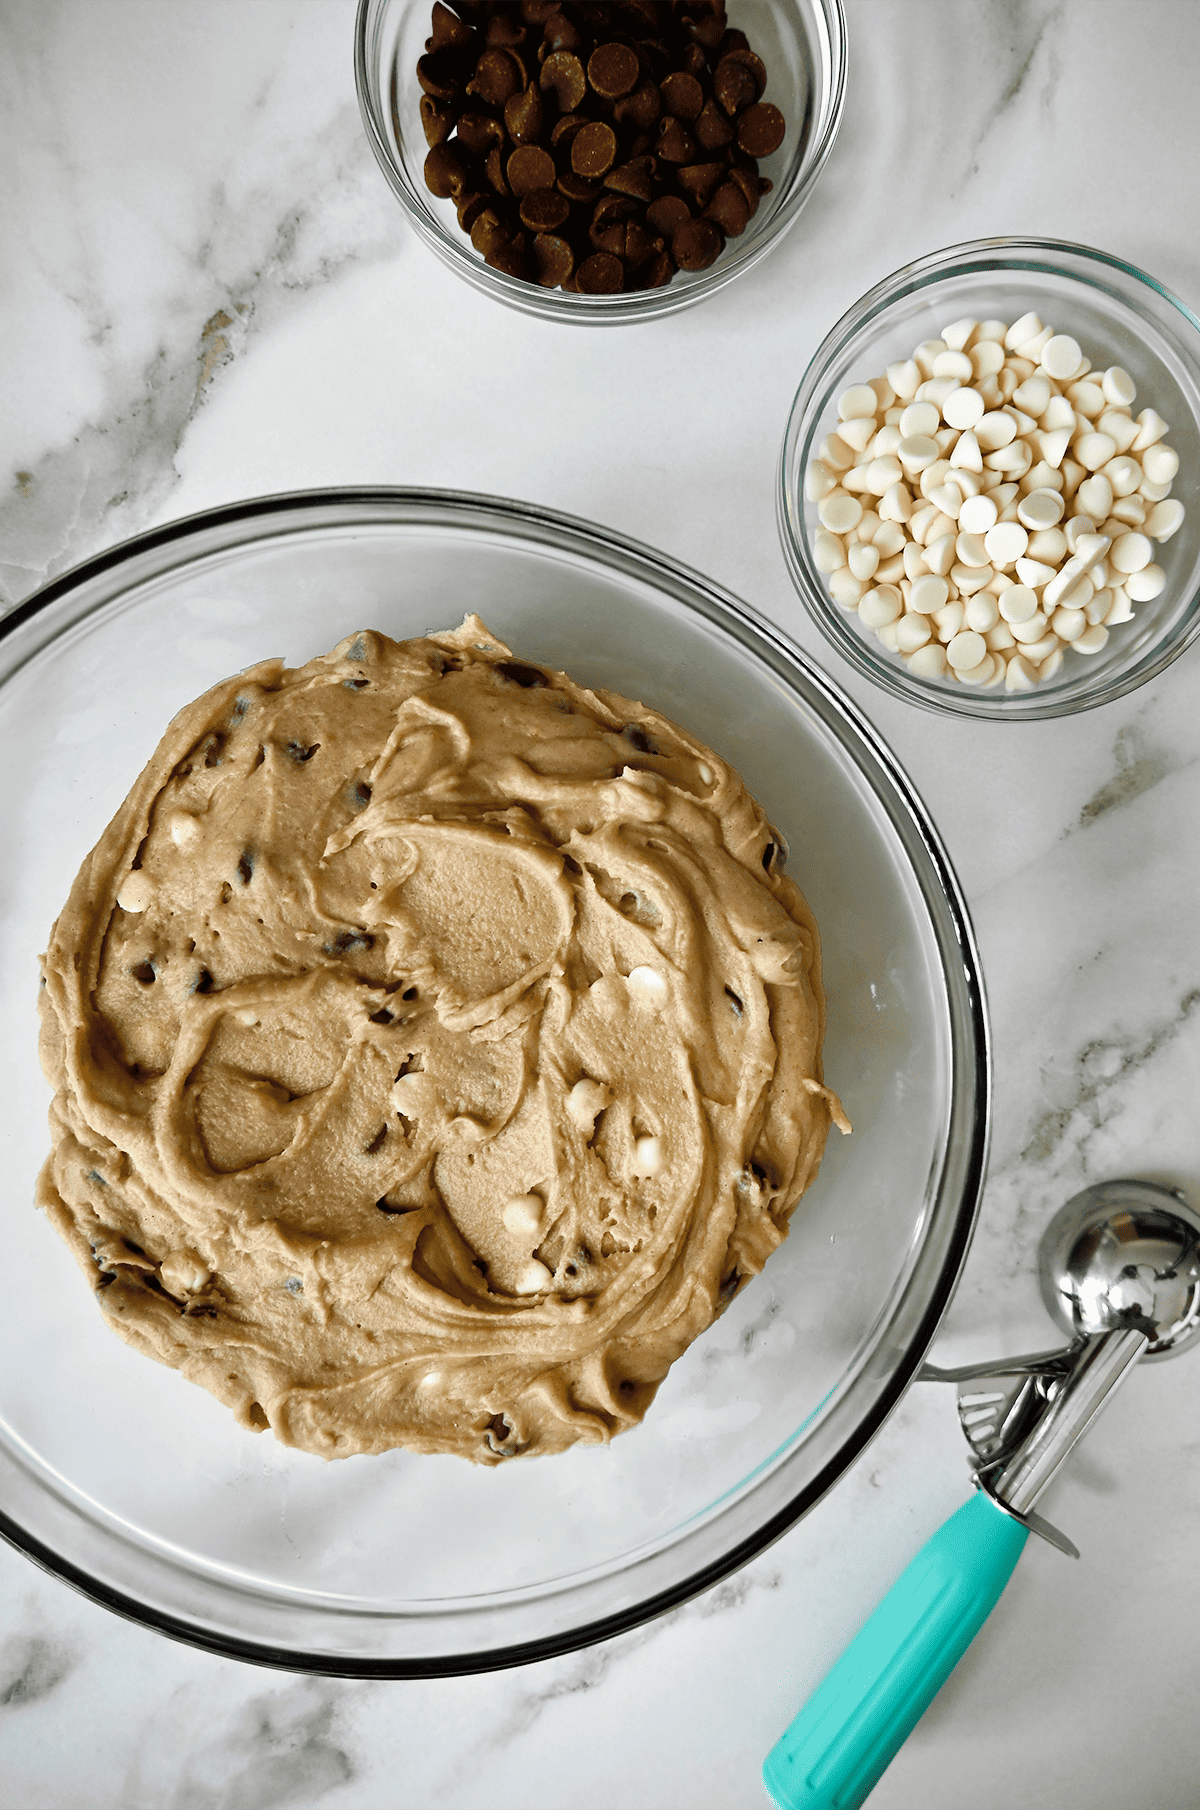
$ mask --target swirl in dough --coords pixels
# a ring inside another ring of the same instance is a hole
[[[796,887],[780,873],[781,843],[733,770],[653,710],[517,661],[474,616],[460,629],[401,644],[367,631],[296,671],[270,661],[220,685],[180,714],[79,875],[44,958],[42,1057],[56,1094],[39,1199],[81,1263],[117,1333],[213,1392],[246,1424],[327,1458],[404,1447],[489,1461],[607,1439],[642,1418],[668,1368],[779,1243],[841,1109],[821,1081],[822,1001],[815,925]]]

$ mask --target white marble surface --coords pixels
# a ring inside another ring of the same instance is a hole
[[[848,0],[852,54],[846,124],[802,223],[764,265],[702,307],[653,326],[594,333],[542,325],[489,303],[443,269],[406,228],[361,135],[350,66],[353,0],[9,0],[0,17],[1,581],[11,602],[82,557],[152,523],[247,495],[325,484],[407,483],[499,492],[577,512],[679,554],[747,598],[831,666],[791,593],[774,531],[773,467],[793,389],[816,343],[857,294],[910,256],[993,231],[1053,235],[1102,246],[1135,262],[1200,308],[1200,11],[1191,0]],[[422,1684],[307,1680],[211,1658],[117,1619],[0,1549],[0,1803],[49,1810],[222,1810],[644,1806],[760,1810],[762,1755],[920,1541],[965,1495],[963,1452],[950,1392],[918,1385],[856,1468],[806,1520],[731,1582],[627,1638],[513,1673]],[[1085,1181],[1132,1172],[1200,1191],[1200,965],[1195,924],[1200,667],[1194,654],[1127,700],[1076,720],[1024,727],[943,723],[835,671],[907,765],[950,847],[981,938],[996,1040],[993,1160],[976,1245],[935,1354],[942,1362],[995,1356],[1048,1342],[1030,1262],[1051,1210]],[[1198,1802],[1200,1358],[1140,1369],[1054,1487],[1045,1507],[1084,1550],[1078,1565],[1033,1541],[991,1621],[870,1800],[882,1810],[1185,1806]]]

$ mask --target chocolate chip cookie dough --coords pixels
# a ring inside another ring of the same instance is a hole
[[[400,644],[366,631],[295,671],[271,660],[219,685],[180,714],[77,878],[44,957],[42,1061],[56,1092],[39,1200],[87,1274],[114,1331],[228,1403],[242,1424],[328,1458],[406,1447],[485,1461],[603,1441],[642,1418],[669,1367],[780,1242],[841,1109],[821,1080],[822,1001],[816,929],[797,888],[780,872],[782,845],[739,779],[713,752],[648,708],[515,659],[473,615],[458,630]]]

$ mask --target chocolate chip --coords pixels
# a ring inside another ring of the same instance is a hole
[[[544,110],[538,90],[532,84],[521,93],[511,96],[504,106],[504,128],[515,145],[534,144],[541,135],[544,123]]]
[[[543,45],[547,53],[547,61],[550,54],[561,52],[573,52],[583,47],[583,38],[573,22],[564,14],[556,8],[554,13],[546,20],[543,33]]]
[[[543,93],[552,93],[562,113],[572,112],[578,107],[586,92],[586,79],[583,65],[573,51],[557,50],[545,57],[539,77],[539,86]]]
[[[750,72],[754,82],[753,100],[761,99],[767,83],[767,75],[764,62],[751,50],[742,33],[732,33],[727,35],[731,39],[741,39],[740,43],[730,42],[718,61],[718,72],[723,64],[730,61],[739,63]]]
[[[729,180],[740,188],[745,198],[751,215],[757,210],[760,191],[760,181],[757,171],[757,166],[734,163],[729,167]]]
[[[549,681],[547,675],[540,669],[531,665],[515,661],[496,662],[493,669],[500,677],[525,689],[548,686]]]
[[[492,194],[487,191],[473,190],[464,192],[456,198],[456,210],[460,226],[469,234],[480,214],[490,206],[493,198]]]
[[[554,160],[547,151],[538,145],[523,145],[512,152],[507,164],[507,175],[513,194],[520,198],[539,190],[552,188],[556,179],[556,170]]]
[[[681,122],[669,114],[663,118],[655,148],[656,155],[667,162],[678,165],[690,163],[694,159],[696,148],[695,142]]]
[[[703,90],[695,76],[680,70],[668,75],[661,85],[662,100],[669,114],[689,123],[696,120],[702,109],[705,98]]]
[[[502,107],[511,96],[523,90],[526,84],[520,66],[510,50],[493,48],[485,51],[477,63],[473,77],[466,87],[466,92],[476,96],[490,106]]]
[[[354,931],[347,930],[338,933],[325,947],[325,952],[332,955],[341,956],[363,950],[369,950],[374,946],[375,938],[372,934],[362,931]]]
[[[734,128],[711,97],[705,103],[692,128],[698,144],[704,149],[710,151],[720,149],[732,142],[734,137]]]
[[[454,129],[456,116],[452,103],[436,100],[428,95],[422,95],[419,108],[422,124],[428,144],[432,147],[444,142]]]
[[[629,124],[643,131],[650,131],[657,123],[662,113],[662,103],[659,89],[654,83],[647,80],[640,83],[633,92],[616,102],[613,109],[613,118],[617,125]]]
[[[672,254],[679,268],[688,271],[698,271],[709,267],[719,254],[723,243],[720,231],[710,220],[694,219],[683,223],[672,237],[671,248]]]
[[[534,234],[552,234],[567,221],[571,211],[569,201],[556,189],[549,187],[535,190],[523,196],[520,206],[519,215],[522,222]]]
[[[557,179],[556,186],[569,200],[581,203],[593,201],[602,193],[600,185],[577,175],[573,170],[567,169]]]
[[[713,195],[706,210],[706,216],[716,222],[727,236],[738,236],[743,232],[750,217],[750,210],[742,189],[731,181],[720,185]]]
[[[635,291],[649,290],[663,286],[670,282],[676,271],[677,267],[671,255],[664,249],[638,268],[630,273],[626,285],[627,290]]]
[[[629,45],[617,42],[610,42],[597,47],[588,60],[587,78],[593,90],[606,99],[615,100],[628,94],[638,81],[641,66],[637,54]]]
[[[646,210],[647,222],[652,229],[670,239],[679,226],[691,218],[691,211],[686,202],[679,195],[665,195],[654,201]]]
[[[653,193],[652,180],[656,160],[651,156],[640,156],[609,172],[604,179],[604,188],[631,196],[644,202],[650,202]]]
[[[532,250],[533,258],[538,274],[537,280],[544,287],[559,287],[573,275],[574,265],[574,253],[569,243],[564,239],[552,234],[540,233],[533,239]]]
[[[427,49],[434,52],[449,48],[458,49],[470,46],[474,37],[472,30],[439,0],[435,0],[432,11],[431,37],[427,42]]]
[[[588,121],[586,115],[575,113],[568,113],[559,118],[551,129],[550,138],[551,147],[558,151],[567,152],[567,163],[565,167],[569,167],[569,146],[574,136]]]
[[[612,167],[616,155],[617,141],[611,126],[603,122],[589,122],[572,139],[570,151],[572,169],[576,175],[590,181],[600,181]]]
[[[445,102],[453,101],[459,94],[461,85],[455,76],[452,65],[443,55],[428,53],[419,59],[416,68],[418,80],[424,92],[433,99]]]
[[[242,885],[248,885],[252,878],[254,869],[253,856],[250,851],[245,851],[240,856],[237,865],[237,873]]]
[[[695,207],[703,210],[725,173],[726,165],[716,162],[682,165],[677,171],[677,180],[681,189],[690,196]]]
[[[747,155],[757,158],[769,156],[781,146],[786,130],[783,114],[770,103],[758,102],[741,114],[737,122],[737,143]]]
[[[214,986],[213,976],[207,968],[201,968],[191,991],[197,994],[206,994],[212,991]]]
[[[485,161],[485,173],[490,186],[498,194],[506,198],[511,198],[512,192],[506,180],[503,163],[503,155],[499,146],[494,146],[489,152]]]
[[[470,230],[471,243],[486,259],[513,237],[513,228],[500,210],[494,206],[487,206],[475,217]]]
[[[485,255],[485,262],[506,274],[521,279],[527,278],[529,273],[525,235],[519,232],[511,239],[499,245],[491,252]]]
[[[484,158],[494,145],[504,145],[504,129],[499,121],[489,115],[468,110],[460,116],[458,123],[457,138],[463,149],[472,156]]]
[[[713,94],[726,115],[732,118],[753,104],[759,96],[753,73],[735,57],[725,56],[718,65],[713,77]]]
[[[636,724],[627,724],[621,732],[624,739],[628,741],[636,750],[643,753],[653,755],[658,752],[657,748],[643,728]]]
[[[490,47],[515,47],[525,42],[527,33],[524,25],[517,22],[507,10],[501,9],[488,17],[485,30],[486,43]]]
[[[631,220],[626,227],[625,236],[624,259],[630,270],[635,270],[664,248],[662,238],[652,238],[636,220]]]
[[[597,295],[620,293],[624,283],[624,271],[621,257],[607,252],[595,252],[580,265],[575,277],[579,293]]]

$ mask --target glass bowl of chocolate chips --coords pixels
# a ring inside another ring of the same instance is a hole
[[[615,0],[610,4],[523,0],[517,5],[481,0],[360,0],[356,22],[355,79],[367,135],[388,181],[421,238],[451,267],[482,291],[540,317],[604,324],[645,319],[698,302],[764,256],[796,219],[824,165],[841,119],[847,42],[842,0]]]

